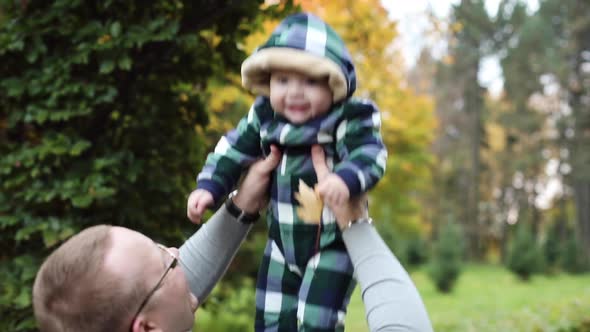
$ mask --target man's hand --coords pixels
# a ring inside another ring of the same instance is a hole
[[[333,204],[333,202],[324,201],[329,208],[333,211],[340,229],[347,227],[349,221],[358,219],[368,216],[366,205],[367,198],[365,194],[353,198],[345,200],[342,204]],[[324,180],[331,174],[326,164],[324,150],[318,145],[314,145],[312,148],[312,160],[318,181],[320,183]]]
[[[272,145],[270,154],[264,159],[258,161],[251,165],[245,177],[239,187],[237,195],[233,197],[233,201],[236,206],[247,213],[257,213],[268,204],[270,176],[272,171],[276,169],[281,159],[282,155],[278,148]]]
[[[195,189],[189,196],[187,203],[187,216],[192,222],[196,224],[200,224],[204,213],[207,207],[213,206],[213,197],[211,193],[203,189]]]

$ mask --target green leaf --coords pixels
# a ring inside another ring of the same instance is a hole
[[[113,23],[112,23],[110,27],[110,32],[113,38],[115,38],[119,36],[121,32],[121,24],[117,21]]]
[[[120,69],[129,71],[130,70],[132,65],[132,61],[130,57],[126,56],[124,56],[120,58],[118,62],[118,66]]]
[[[85,194],[83,195],[77,196],[72,198],[72,204],[74,207],[83,208],[87,207],[92,203],[93,199],[93,197],[89,195]]]
[[[13,304],[18,308],[23,308],[29,306],[31,303],[31,297],[27,288],[26,292],[25,290],[21,290],[21,291],[17,297],[13,300]]]
[[[99,71],[102,74],[107,74],[112,72],[115,67],[115,62],[109,59],[110,60],[106,60],[101,63]]]
[[[32,52],[27,53],[26,58],[29,63],[33,63],[37,60],[39,53],[35,51],[30,51]]]
[[[70,151],[70,155],[75,156],[81,155],[80,154],[81,152],[85,150],[91,146],[91,143],[87,141],[83,140],[79,141],[72,146]]]
[[[18,218],[14,216],[6,215],[8,216],[0,216],[0,229],[7,228],[5,227],[16,225],[18,222]]]
[[[39,110],[36,115],[35,120],[37,123],[42,124],[46,121],[49,115],[49,112],[45,110]]]
[[[57,233],[53,230],[46,230],[42,232],[43,240],[43,241],[46,247],[51,247],[54,245],[58,242],[58,238]]]
[[[68,238],[75,234],[76,231],[72,228],[70,227],[66,227],[60,232],[59,236],[60,240],[63,240]]]
[[[8,96],[12,97],[16,97],[21,95],[24,91],[26,87],[26,85],[23,80],[14,78],[8,78],[4,80],[3,79],[2,85],[6,90]]]
[[[12,51],[20,51],[24,49],[24,43],[22,39],[21,39],[14,41],[10,44],[9,44],[7,48]]]

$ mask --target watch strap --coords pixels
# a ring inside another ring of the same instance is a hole
[[[241,223],[246,224],[250,224],[255,223],[259,219],[260,215],[259,213],[248,213],[239,208],[233,201],[233,196],[235,196],[235,192],[231,193],[225,203],[228,212],[234,217]]]

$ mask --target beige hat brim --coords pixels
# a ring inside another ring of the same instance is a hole
[[[243,62],[241,67],[242,85],[255,94],[269,96],[270,94],[270,74],[271,70],[292,70],[303,73],[312,77],[328,77],[328,82],[333,94],[333,101],[336,102],[343,100],[347,94],[347,82],[345,77],[338,65],[327,58],[315,55],[308,52],[296,49],[284,47],[274,47],[260,50],[254,53]]]

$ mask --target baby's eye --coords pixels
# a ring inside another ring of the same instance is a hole
[[[274,79],[276,82],[284,84],[288,82],[288,77],[286,76],[279,75],[281,76],[275,76]]]
[[[310,85],[315,85],[319,84],[319,80],[314,78],[307,78],[306,81],[307,84]]]

